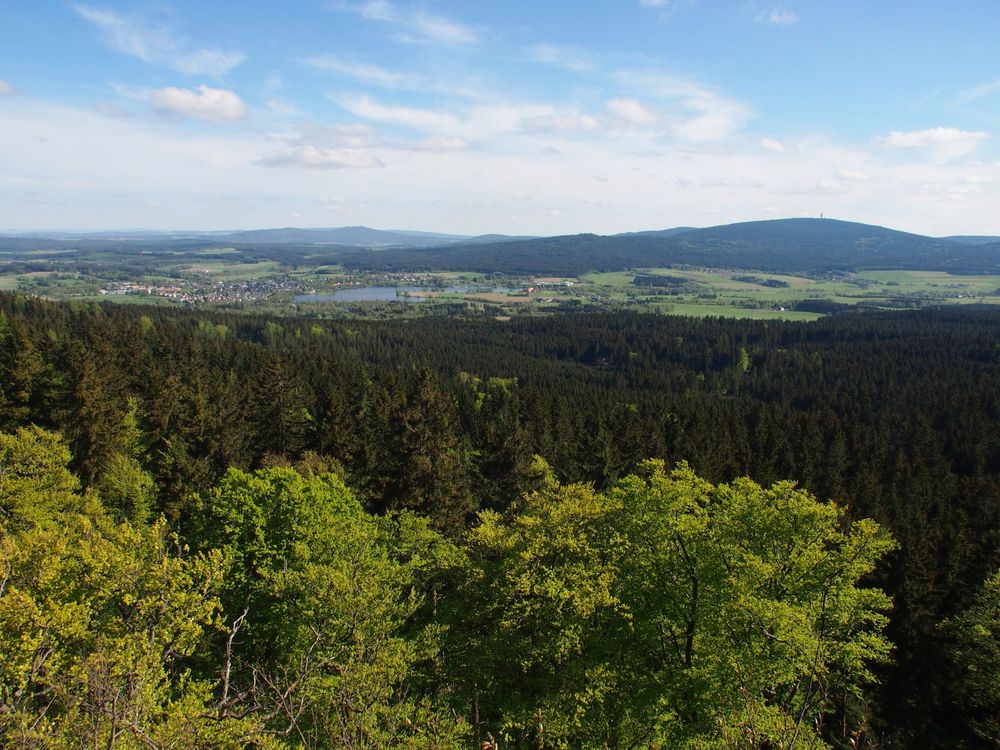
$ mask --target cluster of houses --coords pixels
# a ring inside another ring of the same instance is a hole
[[[209,284],[190,283],[179,286],[164,286],[126,282],[114,283],[100,290],[101,295],[132,295],[157,296],[184,303],[210,303],[225,304],[258,302],[267,300],[276,294],[289,293],[294,294],[302,291],[301,283],[286,277],[251,280],[219,281]]]

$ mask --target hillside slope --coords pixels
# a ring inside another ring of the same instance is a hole
[[[607,236],[587,234],[475,245],[464,243],[417,250],[363,252],[345,255],[345,266],[383,270],[437,270],[575,275],[594,270],[619,270],[638,267],[695,266],[791,273],[818,273],[883,268],[980,273],[1000,273],[1000,244],[972,245],[903,232],[883,227],[828,219],[787,219],[734,224],[675,233],[670,231]]]

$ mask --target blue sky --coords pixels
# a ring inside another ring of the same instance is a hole
[[[0,229],[209,228],[356,225],[464,233],[603,233],[794,216],[831,216],[937,235],[1000,232],[1000,7],[996,0],[854,2],[850,0],[595,0],[575,2],[357,0],[65,2],[33,1],[0,5]]]

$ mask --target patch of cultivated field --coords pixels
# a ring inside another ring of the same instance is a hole
[[[484,292],[464,295],[464,298],[468,300],[503,304],[525,304],[534,302],[536,298],[525,295],[510,295],[503,293]]]
[[[580,280],[600,286],[621,287],[631,287],[635,276],[635,272],[598,272],[586,274]]]
[[[273,261],[263,261],[248,264],[227,262],[223,260],[211,260],[207,259],[203,262],[199,261],[197,264],[185,266],[179,270],[185,273],[204,273],[230,280],[248,279],[247,280],[262,278],[276,274],[280,263]]]
[[[732,318],[739,318],[773,320],[814,320],[824,316],[815,313],[785,310],[755,309],[741,308],[730,305],[724,305],[688,302],[679,302],[670,304],[664,311],[676,315],[684,315],[696,317],[705,317],[714,316]]]
[[[896,290],[902,289],[909,293],[949,293],[996,297],[1000,287],[1000,275],[955,275],[944,272],[926,271],[878,271],[858,275],[862,278],[886,285],[887,289]]]
[[[943,272],[893,270],[864,272],[833,279],[821,279],[760,272],[701,269],[646,268],[632,271],[587,274],[580,280],[599,288],[599,293],[616,302],[632,299],[647,299],[654,304],[670,304],[675,311],[693,315],[720,314],[748,317],[780,317],[786,319],[809,319],[816,315],[790,310],[797,302],[807,300],[825,300],[845,304],[892,305],[1000,303],[1000,276],[955,275]],[[636,274],[670,277],[664,285],[683,279],[698,285],[696,295],[689,292],[665,300],[651,290],[631,283]],[[781,282],[782,286],[772,286],[773,282]]]
[[[197,251],[195,254],[201,256],[217,256],[237,254],[240,252],[235,248],[205,248]]]

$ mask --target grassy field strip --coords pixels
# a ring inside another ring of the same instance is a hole
[[[228,262],[224,260],[211,260],[207,259],[192,265],[187,265],[178,269],[183,273],[204,273],[230,280],[238,280],[243,279],[250,280],[262,278],[273,275],[278,272],[280,264],[274,261],[262,261],[250,264]]]
[[[684,315],[696,317],[706,317],[715,316],[719,317],[780,320],[814,320],[824,316],[816,313],[805,312],[739,308],[726,305],[701,304],[695,303],[679,302],[677,303],[670,303],[661,308],[665,312],[676,315]]]

